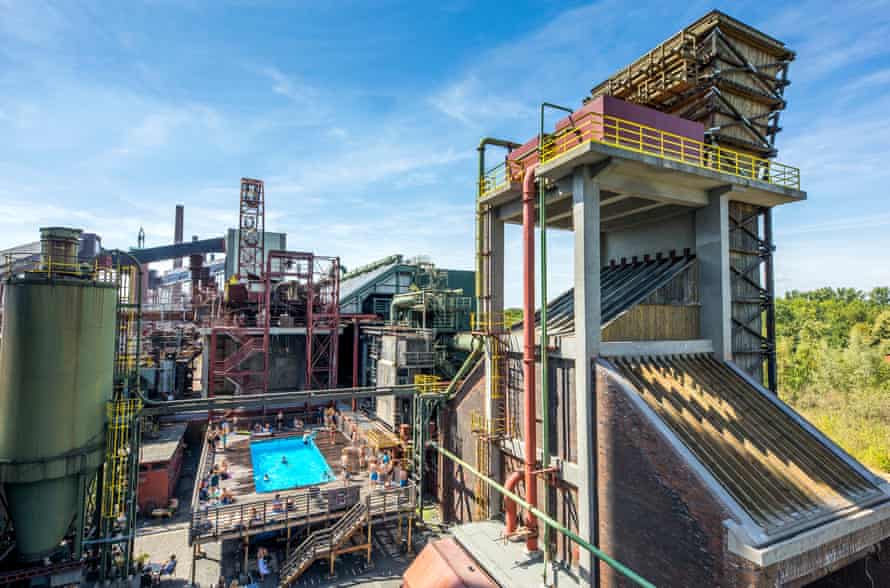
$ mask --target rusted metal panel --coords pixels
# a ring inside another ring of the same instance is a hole
[[[498,588],[498,586],[465,550],[453,539],[449,538],[427,544],[403,575],[403,588]]]

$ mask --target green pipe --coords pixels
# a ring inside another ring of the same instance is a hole
[[[390,315],[390,320],[394,323],[396,322],[397,312],[398,309],[404,306],[413,306],[416,302],[417,296],[421,294],[420,290],[419,290],[402,293],[394,295],[391,302]]]
[[[464,378],[466,374],[473,366],[481,355],[483,347],[479,339],[475,339],[472,349],[470,353],[453,378],[446,389],[445,394],[446,398],[450,400],[456,391],[458,382]]]
[[[484,137],[480,141],[477,147],[478,155],[478,172],[476,208],[476,264],[475,281],[476,311],[481,313],[482,283],[482,258],[481,243],[483,231],[482,224],[481,198],[483,182],[485,174],[485,149],[487,145],[502,147],[506,149],[511,150],[518,148],[520,144],[505,140],[488,137]]]
[[[473,467],[436,443],[431,441],[429,444],[444,456],[450,459],[479,478],[498,491],[532,513],[549,528],[561,533],[588,551],[595,557],[601,560],[622,575],[640,586],[647,588],[655,588],[655,585],[645,579],[632,570],[603,552],[595,546],[582,538],[544,513],[540,511],[515,494],[481,473]]]
[[[539,199],[540,252],[541,300],[541,361],[542,369],[541,373],[542,417],[542,460],[543,468],[549,467],[550,457],[550,435],[548,349],[547,314],[548,294],[547,261],[547,235],[546,231],[547,219],[544,181],[543,177],[538,181]],[[550,108],[565,111],[571,115],[572,109],[545,102],[540,107],[540,124],[538,145],[539,165],[543,162],[543,144],[544,138],[545,108]],[[545,525],[544,537],[545,581],[546,579],[546,562],[552,559],[550,535],[550,527]],[[545,485],[544,505],[548,517],[553,510],[549,485]]]
[[[448,348],[456,351],[471,352],[476,343],[476,335],[474,335],[470,332],[458,332],[452,337],[448,343]]]

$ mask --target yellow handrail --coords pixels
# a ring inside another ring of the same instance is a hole
[[[542,164],[588,143],[595,142],[628,151],[652,156],[734,176],[795,189],[800,189],[800,172],[798,168],[746,153],[710,144],[629,120],[590,111],[575,119],[573,124],[545,137],[542,147]],[[521,179],[524,169],[523,160],[508,160],[486,173],[481,182],[480,195],[484,197],[510,183]]]
[[[440,376],[425,374],[416,374],[414,377],[414,382],[417,392],[421,394],[430,393],[441,393],[447,386],[448,382],[442,382]]]
[[[31,274],[39,274],[51,278],[55,276],[75,276],[96,280],[99,275],[100,268],[97,260],[83,263],[77,262],[72,263],[67,257],[61,260],[50,256],[42,256],[38,259],[33,259],[39,254],[31,253],[9,253],[4,256],[3,267],[7,275],[13,275],[18,273]],[[17,270],[16,265],[24,266]]]

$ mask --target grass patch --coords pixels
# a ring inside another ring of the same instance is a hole
[[[794,398],[784,398],[787,402],[816,427],[856,459],[872,469],[884,473],[890,473],[890,394],[880,389],[871,388],[849,393],[819,392],[807,392],[796,394]]]

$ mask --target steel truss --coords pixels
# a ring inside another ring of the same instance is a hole
[[[264,181],[242,177],[240,193],[238,246],[236,273],[239,277],[246,279],[258,279],[262,273],[264,258],[264,237],[265,233],[264,214]]]
[[[288,312],[296,311],[296,315],[287,317],[295,327],[304,326],[306,334],[306,389],[327,389],[337,387],[337,361],[340,321],[339,297],[340,277],[340,263],[338,257],[319,256],[307,252],[269,251],[265,274],[266,333],[274,322],[280,323],[284,319],[278,316],[279,309]]]
[[[731,201],[729,209],[731,290],[732,294],[732,348],[734,361],[760,382],[764,382],[764,366],[766,370],[765,386],[777,393],[777,375],[775,339],[774,268],[772,234],[772,215],[770,209]]]

